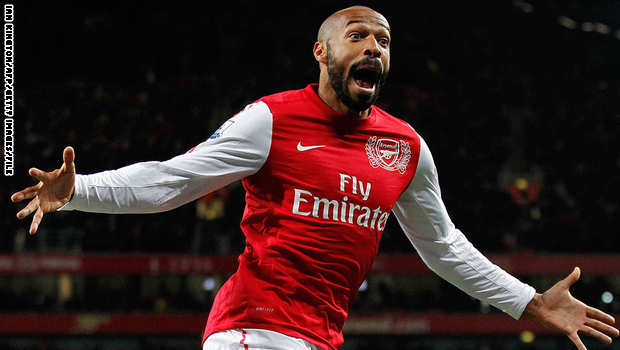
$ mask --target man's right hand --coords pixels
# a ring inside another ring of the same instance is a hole
[[[44,214],[54,211],[61,207],[69,201],[74,191],[75,173],[75,169],[74,160],[75,156],[74,149],[68,145],[63,152],[63,165],[58,169],[48,172],[33,168],[29,168],[29,174],[40,182],[39,183],[15,193],[11,197],[11,201],[16,203],[26,199],[32,199],[25,208],[17,213],[17,219],[23,219],[35,211],[29,231],[31,235],[35,234],[42,219]]]

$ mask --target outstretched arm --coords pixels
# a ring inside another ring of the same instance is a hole
[[[430,152],[425,142],[421,140],[420,156],[415,176],[411,183],[398,200],[393,210],[403,230],[429,268],[446,280],[472,296],[498,308],[518,320],[524,312],[541,323],[567,334],[580,350],[585,349],[579,340],[576,331],[580,330],[606,341],[612,339],[601,333],[616,337],[619,333],[613,326],[613,318],[596,309],[587,306],[572,297],[568,291],[570,284],[564,280],[543,294],[537,294],[533,288],[523,283],[484,257],[453,224],[442,201],[436,169]],[[568,281],[576,280],[573,273]]]
[[[42,181],[39,184],[16,193],[10,198],[15,202],[28,198],[33,198],[26,208],[18,213],[20,220],[36,210],[30,232],[34,235],[44,213],[56,210],[77,210],[104,213],[154,213],[173,209],[245,177],[253,174],[261,168],[267,158],[271,144],[272,115],[266,104],[262,102],[252,104],[222,125],[214,135],[190,151],[164,162],[155,161],[138,163],[114,170],[88,175],[75,175],[72,152],[70,164],[48,173],[31,169],[31,174]],[[64,193],[59,188],[68,189]]]

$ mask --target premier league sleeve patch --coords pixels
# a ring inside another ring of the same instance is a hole
[[[235,123],[235,122],[232,118],[228,120],[217,129],[209,138],[209,140],[218,138],[230,127]]]

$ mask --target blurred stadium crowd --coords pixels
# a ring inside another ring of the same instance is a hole
[[[383,11],[393,24],[392,71],[379,105],[413,125],[429,144],[437,162],[444,199],[457,226],[483,251],[512,252],[522,250],[577,252],[614,252],[617,238],[609,229],[618,226],[619,112],[618,58],[620,41],[613,37],[563,28],[543,7],[527,14],[508,1],[486,7],[458,8],[469,12],[455,14],[434,12],[437,8],[422,6],[413,23],[396,14],[397,6],[387,6]],[[17,112],[17,176],[3,179],[2,192],[5,199],[13,191],[33,182],[27,178],[27,167],[56,168],[64,145],[76,147],[78,173],[88,173],[121,167],[138,161],[165,160],[186,151],[209,136],[218,125],[258,97],[287,89],[300,88],[317,80],[318,68],[310,53],[318,23],[328,10],[313,10],[312,19],[271,14],[256,3],[234,12],[207,13],[185,9],[170,13],[154,5],[139,9],[74,9],[77,18],[41,36],[38,42],[28,42],[30,32],[22,33]],[[91,251],[229,253],[239,251],[239,219],[243,205],[243,190],[237,185],[164,215],[114,216],[72,213],[47,216],[37,239],[21,242],[27,225],[13,218],[18,206],[3,206],[3,227],[9,228],[0,239],[0,249],[10,251],[25,249]],[[381,244],[385,252],[409,251],[393,221]],[[25,22],[20,30],[32,30]]]
[[[618,2],[531,1],[532,8],[523,7],[521,1],[497,1],[478,5],[449,2],[426,3],[413,11],[404,11],[396,4],[370,4],[386,15],[392,26],[392,69],[378,105],[408,122],[427,140],[438,168],[443,198],[455,223],[481,251],[501,253],[535,252],[617,253],[620,212],[620,83],[620,43],[613,31],[620,28]],[[318,68],[310,53],[321,19],[349,3],[315,2],[283,8],[263,2],[238,4],[216,11],[206,7],[173,7],[142,3],[138,6],[74,4],[71,9],[17,7],[17,36],[16,176],[2,178],[0,194],[7,202],[11,193],[34,182],[26,176],[30,165],[49,170],[60,166],[63,146],[74,145],[78,173],[91,173],[149,160],[166,160],[205,140],[225,120],[259,97],[287,89],[301,88],[318,79]],[[109,215],[72,212],[46,216],[36,238],[27,237],[28,224],[14,219],[20,205],[0,206],[1,225],[0,250],[7,252],[40,251],[128,253],[238,254],[244,247],[239,225],[244,203],[241,184],[234,185],[168,213],[149,215]],[[208,310],[212,293],[203,294],[192,276],[163,277],[156,281],[134,276],[112,277],[79,277],[82,299],[70,299],[61,305],[25,282],[21,290],[15,286],[20,277],[0,277],[0,310],[94,311],[101,310]],[[403,307],[418,311],[440,307],[455,311],[481,308],[475,301],[434,279],[409,281],[377,276],[373,293],[361,294],[355,308],[360,311]],[[382,240],[381,253],[415,252],[391,218]],[[560,15],[572,17],[577,22],[606,20],[613,29],[608,35],[559,25]],[[46,10],[63,17],[46,16]]]

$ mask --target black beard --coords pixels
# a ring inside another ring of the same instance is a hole
[[[387,73],[383,72],[376,84],[374,93],[370,95],[358,95],[358,101],[354,100],[349,91],[346,83],[345,76],[344,67],[338,66],[335,59],[332,54],[328,43],[327,47],[328,63],[328,74],[331,85],[340,101],[351,110],[357,112],[361,112],[366,110],[378,100],[379,95],[381,88],[384,84],[387,77]],[[350,71],[354,71],[356,67],[363,63],[367,63],[368,57],[352,65],[352,66]]]

